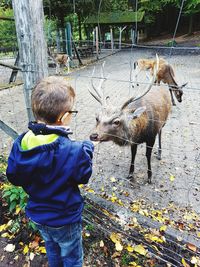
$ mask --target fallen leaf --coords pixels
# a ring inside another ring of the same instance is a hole
[[[115,177],[111,177],[110,180],[110,181],[114,183],[115,181],[116,183],[116,181]]]
[[[15,214],[18,215],[20,213],[21,209],[18,205],[16,208]]]
[[[29,246],[32,250],[33,249],[39,246],[39,243],[38,242],[34,240],[34,241],[29,244]]]
[[[4,251],[9,252],[13,252],[15,249],[15,245],[11,244],[8,244],[4,249]]]
[[[120,242],[116,242],[115,247],[117,251],[122,251],[123,249],[123,247]]]
[[[31,261],[34,259],[35,255],[33,252],[31,252],[29,257]]]
[[[112,232],[114,233],[111,233],[110,238],[114,244],[115,243],[116,243],[120,241],[120,234],[116,233]]]
[[[26,255],[29,251],[29,249],[28,245],[25,245],[25,246],[23,250],[23,254]]]
[[[104,243],[102,239],[100,242],[100,247],[104,247]]]
[[[197,247],[194,245],[190,243],[188,243],[187,246],[189,249],[195,252],[197,251]]]
[[[8,225],[6,224],[2,224],[4,225],[0,225],[0,232],[1,232],[7,229]]]
[[[184,267],[190,267],[189,264],[188,265],[183,257],[182,259],[182,263]]]
[[[138,245],[134,246],[134,251],[140,254],[141,255],[145,256],[147,254],[147,250],[142,246],[144,245],[139,244],[141,245]]]
[[[44,254],[46,254],[46,250],[45,247],[40,247],[39,246],[38,251]]]
[[[129,244],[126,248],[127,251],[129,252],[133,252],[134,250],[134,248]]]
[[[165,232],[167,228],[167,227],[168,226],[164,225],[160,227],[160,231],[163,232]]]
[[[113,259],[118,258],[116,257],[121,257],[121,253],[118,252],[114,252],[111,257]]]
[[[171,174],[170,177],[170,181],[173,182],[175,180],[175,176]]]

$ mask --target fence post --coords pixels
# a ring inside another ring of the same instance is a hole
[[[111,26],[110,30],[111,40],[111,48],[113,54],[114,48],[114,43],[113,34],[113,30]]]
[[[66,47],[67,45],[66,49],[67,53],[71,58],[72,54],[72,46],[71,31],[71,24],[68,22],[67,21],[66,28]]]
[[[44,77],[48,76],[47,53],[47,47],[44,34],[44,24],[43,0],[12,0],[13,8],[14,10],[15,22],[17,34],[19,49],[20,62],[19,66],[21,67],[23,73],[24,87],[24,92],[27,112],[29,121],[33,119],[33,114],[32,114],[30,98],[32,89],[37,82]]]

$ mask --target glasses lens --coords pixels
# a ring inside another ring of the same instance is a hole
[[[72,112],[74,111],[71,112],[72,117],[76,117],[77,113],[76,111]]]
[[[73,113],[71,114],[73,118],[76,117],[77,113]]]

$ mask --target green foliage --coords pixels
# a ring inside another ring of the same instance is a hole
[[[130,260],[130,255],[127,253],[126,253],[122,255],[121,260],[122,265],[128,266],[127,265],[129,264]]]
[[[14,21],[4,20],[0,20],[0,47],[12,47],[17,46],[16,33],[15,29],[15,25]],[[0,7],[0,16],[5,17],[13,17],[13,10],[8,8],[6,9]]]
[[[37,232],[38,230],[34,222],[32,221],[28,221],[27,228],[28,226],[28,230],[29,229],[32,231]]]
[[[150,24],[154,22],[155,20],[155,14],[161,11],[162,9],[162,2],[159,0],[149,1],[151,0],[143,0],[139,2],[138,10],[140,11],[144,11],[145,13],[145,15],[144,20],[146,24]]]
[[[9,184],[8,184],[4,185],[4,186],[2,198],[3,197],[7,203],[9,207],[9,211],[12,212],[16,210],[16,208],[18,208],[24,210],[27,200],[27,195],[21,187],[17,187]]]
[[[88,224],[85,226],[85,230],[90,231],[94,231],[95,229],[94,225]]]
[[[190,15],[195,14],[200,12],[200,0],[187,0],[184,8],[184,14],[186,15]]]
[[[177,42],[174,40],[170,41],[166,44],[168,45],[166,46],[173,47],[177,46]]]
[[[7,161],[5,157],[1,155],[0,156],[0,174],[6,175],[5,174],[7,166]]]

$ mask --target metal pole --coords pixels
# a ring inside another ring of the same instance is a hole
[[[99,42],[98,38],[99,40],[98,33],[98,27],[95,28],[96,36],[96,56],[98,60],[99,58]]]

